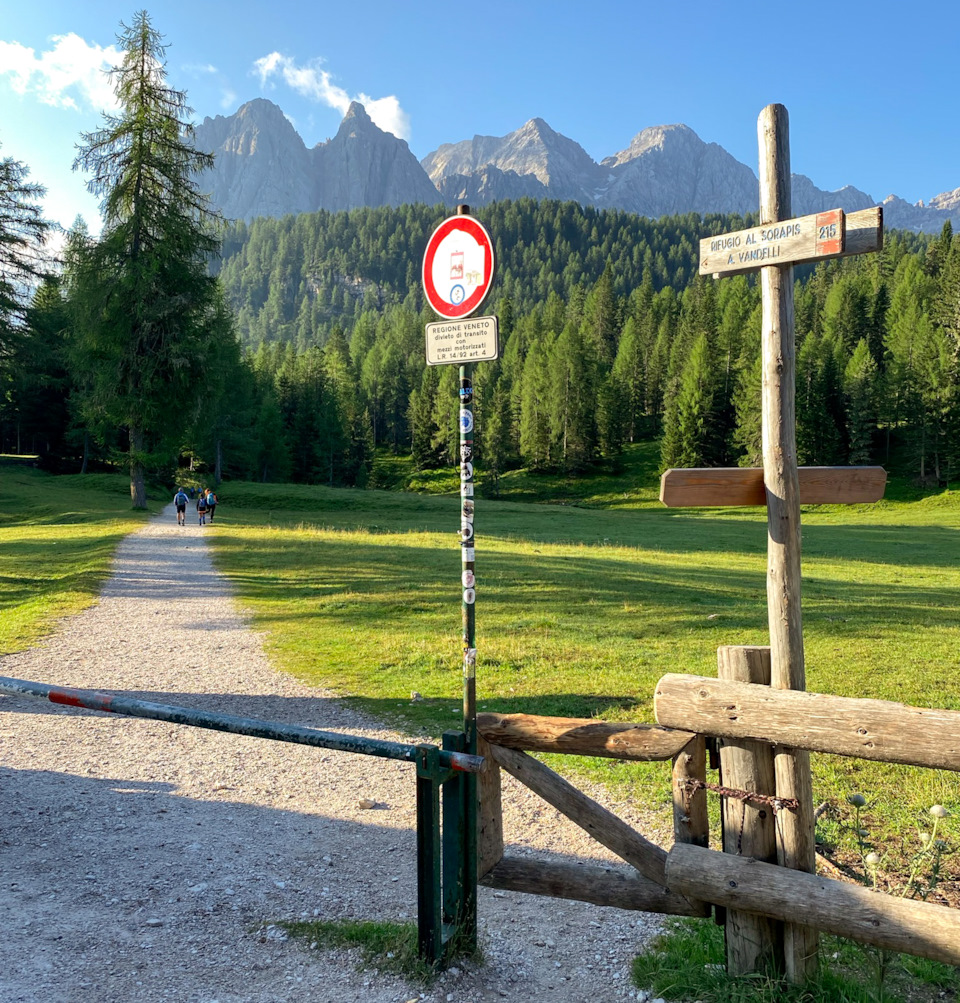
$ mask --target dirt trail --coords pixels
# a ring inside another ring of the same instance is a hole
[[[173,1001],[188,1003],[392,1003],[420,998],[426,1001],[541,1000],[557,1003],[638,996],[628,978],[630,959],[657,930],[656,916],[481,889],[480,912],[485,965],[462,967],[426,990],[392,976],[359,970],[353,952],[321,952],[285,938],[270,922],[308,916],[407,920],[416,916],[414,769],[405,764],[60,707],[24,698],[0,697],[0,999],[7,1003],[110,1003]],[[207,553],[207,538],[217,527],[177,526],[172,507],[123,542],[98,604],[65,622],[42,646],[0,659],[0,674],[51,683],[114,690],[149,699],[406,741],[316,690],[272,669]],[[558,852],[608,860],[596,844],[525,789],[512,784],[505,789],[505,830],[519,852]],[[359,798],[376,800],[379,810],[360,810]]]

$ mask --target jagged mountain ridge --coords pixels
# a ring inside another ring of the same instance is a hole
[[[215,203],[228,218],[246,219],[327,209],[332,211],[416,202],[483,205],[498,200],[524,197],[561,199],[653,217],[691,212],[705,213],[756,212],[759,184],[755,173],[715,143],[706,143],[686,125],[662,125],[641,130],[626,148],[596,163],[578,144],[536,117],[504,137],[481,136],[441,146],[418,162],[404,141],[379,129],[357,101],[350,106],[335,137],[308,149],[280,108],[264,98],[245,103],[234,115],[206,119],[196,130],[197,148],[213,152],[217,163],[204,179]],[[960,187],[913,206],[891,194],[883,203],[887,227],[937,233],[948,218],[960,225],[960,191]],[[840,207],[849,212],[878,204],[871,196],[849,185],[837,191],[821,191],[807,176],[795,174],[793,178],[793,213],[799,215]]]
[[[404,141],[375,127],[361,103],[352,102],[334,138],[308,149],[280,108],[264,98],[244,103],[234,115],[206,119],[195,129],[196,148],[215,153],[215,167],[201,178],[201,185],[209,189],[213,202],[227,218],[249,220],[258,216],[279,216],[326,209],[334,212],[366,206],[395,206],[411,202],[440,203],[441,197]]]

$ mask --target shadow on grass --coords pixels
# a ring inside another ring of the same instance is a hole
[[[499,632],[526,631],[536,626],[537,617],[545,628],[563,630],[565,616],[576,613],[577,624],[604,619],[610,610],[622,624],[624,610],[637,611],[633,621],[663,633],[678,629],[714,629],[707,616],[722,614],[745,631],[766,628],[765,562],[757,560],[750,569],[727,570],[690,561],[679,566],[619,556],[611,549],[609,556],[517,554],[497,550],[478,560],[478,601],[487,616],[497,617]],[[218,541],[224,569],[242,598],[257,604],[260,623],[326,617],[353,628],[388,628],[425,614],[441,614],[459,599],[457,552],[401,543],[389,546],[319,537],[296,540],[296,550],[277,542],[223,537]],[[918,616],[929,626],[953,626],[960,603],[960,588],[906,583],[844,580],[826,575],[816,560],[809,560],[804,581],[804,603],[809,612],[829,611],[839,620],[850,617],[862,631]],[[936,536],[923,543],[944,564],[957,563],[952,553],[943,553],[947,541],[955,545],[955,536]],[[631,636],[630,627],[613,626],[610,635]],[[273,604],[300,603],[294,608],[269,609]],[[908,545],[905,541],[888,543],[892,547]]]

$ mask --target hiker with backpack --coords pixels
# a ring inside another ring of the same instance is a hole
[[[214,519],[215,510],[218,503],[217,497],[211,488],[206,491],[206,506],[211,525]]]
[[[185,526],[185,513],[188,501],[187,495],[182,487],[178,487],[177,493],[175,495],[173,500],[176,507],[178,525]]]
[[[207,508],[205,491],[201,488],[197,502],[198,524],[201,526],[205,524],[205,519]]]

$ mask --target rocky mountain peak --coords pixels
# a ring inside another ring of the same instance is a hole
[[[347,123],[352,121],[356,124],[369,125],[374,125],[363,104],[357,101],[352,101],[349,106],[347,111],[341,124],[341,128]]]
[[[693,129],[680,123],[651,126],[634,135],[628,147],[596,163],[579,145],[536,116],[503,137],[474,135],[473,139],[442,145],[418,163],[404,141],[378,128],[360,102],[351,102],[335,137],[308,150],[278,105],[261,97],[243,104],[233,116],[206,118],[196,131],[196,148],[214,153],[217,165],[203,179],[213,201],[229,219],[414,202],[483,205],[497,200],[527,197],[566,200],[654,217],[680,213],[757,212],[758,184],[755,173],[715,143],[704,142]],[[960,220],[960,188],[913,205],[893,196],[884,201],[886,226],[938,233],[946,219]],[[837,207],[852,211],[876,204],[871,196],[850,186],[834,191],[823,191],[802,175],[793,175],[793,212],[796,216]]]

